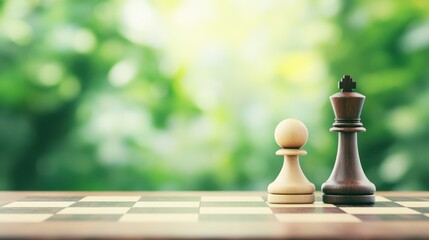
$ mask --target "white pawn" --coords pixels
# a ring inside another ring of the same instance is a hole
[[[284,155],[284,164],[278,176],[268,187],[268,197],[267,199],[269,203],[314,203],[314,198],[315,186],[306,178],[301,169],[299,162],[299,156],[308,154],[304,149],[299,149],[307,143],[308,133],[306,126],[300,121],[296,119],[285,119],[278,124],[275,130],[275,139],[277,143],[282,149],[276,151],[276,155]]]

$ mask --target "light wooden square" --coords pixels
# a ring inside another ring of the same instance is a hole
[[[152,208],[160,207],[199,207],[200,202],[185,202],[187,201],[181,202],[176,201],[174,202],[159,202],[152,201],[148,202],[136,202],[133,207],[154,207]]]
[[[275,208],[279,207],[284,208],[289,208],[287,207],[294,208],[301,208],[299,207],[305,208],[312,207],[312,208],[316,207],[325,208],[332,208],[336,207],[335,205],[331,204],[326,204],[322,202],[315,202],[311,204],[277,204],[267,203],[269,207]]]
[[[125,215],[121,217],[119,221],[122,222],[198,222],[198,214],[125,214]]]
[[[140,198],[140,196],[88,196],[80,200],[82,202],[135,202],[139,200]]]
[[[67,208],[63,209],[59,212],[56,214],[125,214],[131,208],[127,207],[70,207],[72,208]]]
[[[264,201],[262,197],[256,196],[202,196],[201,199],[201,201],[213,202],[262,202]]]
[[[200,214],[272,214],[272,212],[270,208],[266,207],[217,207],[201,207],[200,210]]]
[[[429,209],[429,202],[417,201],[398,201],[397,203],[403,206],[408,207],[419,208],[423,208],[428,207]]]
[[[380,196],[375,196],[375,201],[378,202],[390,202],[392,201],[384,197]]]
[[[376,214],[374,215],[381,214],[418,214],[420,213],[416,211],[408,208],[396,207],[341,207],[340,209],[350,214]]]

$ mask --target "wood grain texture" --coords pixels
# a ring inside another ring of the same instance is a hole
[[[332,172],[329,178],[322,186],[322,191],[324,192],[323,201],[327,203],[340,204],[363,204],[374,203],[375,199],[374,195],[376,188],[374,184],[368,180],[362,168],[359,156],[358,146],[357,133],[366,131],[361,122],[360,117],[366,96],[352,91],[356,86],[349,75],[345,75],[339,84],[343,91],[333,94],[330,98],[331,103],[335,116],[335,121],[330,131],[338,132],[338,146],[335,164]]]
[[[268,187],[268,192],[272,194],[281,194],[290,195],[305,194],[303,195],[313,194],[315,191],[315,185],[308,180],[301,169],[298,156],[288,155],[284,155],[284,161],[283,166],[280,172],[277,177]],[[308,202],[307,197],[304,197],[306,203]],[[295,200],[292,202],[296,203],[297,201]],[[288,200],[288,197],[284,198]]]
[[[0,238],[5,239],[122,239],[177,239],[182,238],[207,239],[211,238],[224,239],[272,239],[285,238],[318,239],[324,238],[347,239],[353,238],[360,239],[425,239],[429,238],[429,222],[408,222],[404,221],[384,222],[336,223],[260,222],[233,222],[165,223],[161,224],[149,223],[82,222],[50,222],[21,224],[17,223],[0,224]],[[0,202],[10,202],[32,196],[51,196],[65,197],[80,196],[142,196],[146,197],[173,196],[192,197],[203,196],[211,196],[215,198],[221,196],[254,196],[265,197],[267,192],[170,192],[163,192],[0,192]],[[429,192],[378,192],[378,195],[386,197],[392,196],[399,197],[416,197],[429,199]],[[321,193],[317,192],[316,197],[320,198]]]
[[[323,192],[330,195],[372,195],[375,191],[375,185],[370,182],[365,175],[360,162],[357,146],[357,133],[343,133],[339,132],[339,137],[337,157],[334,168],[330,177],[322,186]]]
[[[271,203],[313,203],[314,199],[315,185],[306,178],[300,166],[299,159],[299,155],[305,155],[306,151],[300,148],[307,142],[308,136],[308,131],[304,123],[296,119],[285,119],[277,125],[274,136],[277,144],[283,148],[276,152],[277,155],[281,154],[284,155],[284,162],[281,171],[277,177],[268,187],[268,195],[267,200]]]

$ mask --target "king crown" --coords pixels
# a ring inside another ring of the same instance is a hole
[[[356,82],[353,82],[352,77],[351,79],[350,75],[344,75],[340,82],[339,83],[339,89],[342,89],[342,92],[352,92],[356,87]]]

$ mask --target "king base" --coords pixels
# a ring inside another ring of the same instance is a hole
[[[324,203],[335,204],[342,204],[361,205],[365,205],[374,204],[375,200],[375,195],[330,195],[324,194],[323,197],[323,201]]]

